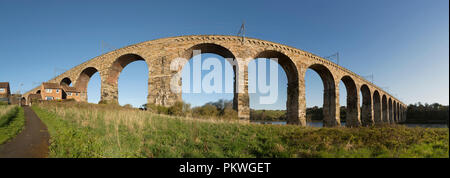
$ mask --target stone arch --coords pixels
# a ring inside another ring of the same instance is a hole
[[[390,97],[388,101],[389,115],[389,119],[390,123],[393,123],[391,124],[395,123],[393,116],[393,103],[391,98]]]
[[[349,127],[356,127],[361,125],[361,121],[359,119],[359,112],[358,101],[359,103],[358,97],[358,93],[356,85],[354,81],[350,76],[347,75],[343,77],[342,76],[341,80],[344,84],[347,92],[347,97],[346,102],[347,100],[346,117],[346,126]]]
[[[389,116],[388,111],[389,113],[388,107],[388,103],[386,95],[383,95],[382,98],[382,118],[384,123],[390,123],[389,120]]]
[[[335,83],[334,78],[331,72],[327,67],[322,64],[312,64],[306,69],[311,69],[318,73],[321,78],[324,87],[323,104],[323,125],[326,127],[340,126],[340,119],[337,114],[336,95],[336,87]],[[305,76],[304,73],[303,76]],[[304,82],[303,85],[305,85]]]
[[[81,101],[83,101],[87,102],[88,100],[87,87],[90,80],[93,75],[99,71],[94,67],[87,67],[80,73],[76,81],[75,86],[79,91],[80,89],[81,98],[80,96]]]
[[[374,120],[376,124],[384,123],[383,122],[382,114],[382,110],[380,95],[379,93],[376,89],[373,94],[373,110]]]
[[[298,124],[302,125],[306,123],[300,123],[304,121],[299,120],[299,102],[298,71],[296,66],[290,57],[283,53],[278,51],[270,50],[266,50],[258,53],[253,59],[264,58],[274,60],[281,66],[286,74],[287,78],[287,93],[286,108],[287,124]]]
[[[125,67],[129,64],[136,61],[146,61],[148,68],[148,72],[150,66],[144,58],[137,54],[131,53],[127,53],[116,58],[109,68],[107,74],[107,78],[105,82],[101,82],[105,84],[105,85],[102,89],[102,100],[103,102],[114,103],[118,104],[118,81],[120,74]]]
[[[235,55],[227,48],[221,45],[213,43],[200,43],[194,45],[190,47],[184,51],[181,57],[187,60],[191,60],[195,55],[210,53],[218,55],[222,57],[232,65],[234,75],[233,78],[233,94],[234,92],[233,101],[233,109],[239,111],[238,116],[241,118],[249,118],[249,115],[250,111],[248,107],[248,97],[244,103],[239,104],[239,97],[244,98],[236,91],[236,87],[238,82],[236,79],[238,68],[237,61]],[[237,109],[240,107],[244,107],[244,109]],[[182,81],[181,80],[180,85],[182,85]],[[198,53],[194,51],[198,51],[200,53]],[[185,65],[188,64],[187,62]]]
[[[64,78],[60,81],[60,85],[65,85],[70,86],[72,82],[70,78],[66,77]]]
[[[363,126],[369,126],[373,124],[374,123],[373,119],[372,106],[372,97],[369,87],[365,84],[364,83],[361,87],[362,102],[361,115],[361,121]]]

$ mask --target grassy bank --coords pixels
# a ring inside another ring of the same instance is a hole
[[[173,117],[114,106],[68,103],[48,103],[33,106],[34,110],[47,126],[51,136],[50,157],[445,157],[449,158],[449,129],[441,129],[408,128],[403,126],[393,126],[362,128],[313,128],[293,126],[248,124],[236,121],[206,120]]]
[[[23,128],[25,123],[25,120],[23,108],[16,106],[0,106],[0,144],[4,143],[10,139],[14,138]]]

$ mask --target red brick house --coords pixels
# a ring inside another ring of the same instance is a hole
[[[61,100],[63,95],[62,86],[56,83],[46,83],[44,82],[41,86],[41,93],[42,100]]]
[[[62,99],[72,99],[76,101],[80,101],[80,92],[77,88],[68,86],[63,84],[61,87],[62,87],[63,91]]]
[[[9,82],[0,82],[0,102],[8,102],[9,104],[9,98],[11,94],[10,89]]]

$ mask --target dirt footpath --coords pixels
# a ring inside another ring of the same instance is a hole
[[[49,135],[46,127],[32,109],[28,106],[24,106],[25,118],[25,128],[15,138],[4,144],[0,146],[0,158],[45,158],[48,156],[49,148]]]

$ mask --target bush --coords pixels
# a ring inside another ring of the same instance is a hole
[[[132,109],[134,107],[130,104],[126,104],[122,107],[129,109]]]
[[[190,104],[185,103],[181,101],[177,101],[173,106],[169,107],[167,111],[169,115],[182,116],[187,116],[190,112]]]
[[[192,115],[195,117],[215,117],[219,116],[219,112],[215,106],[211,104],[206,104],[203,106],[194,108],[192,112]]]

